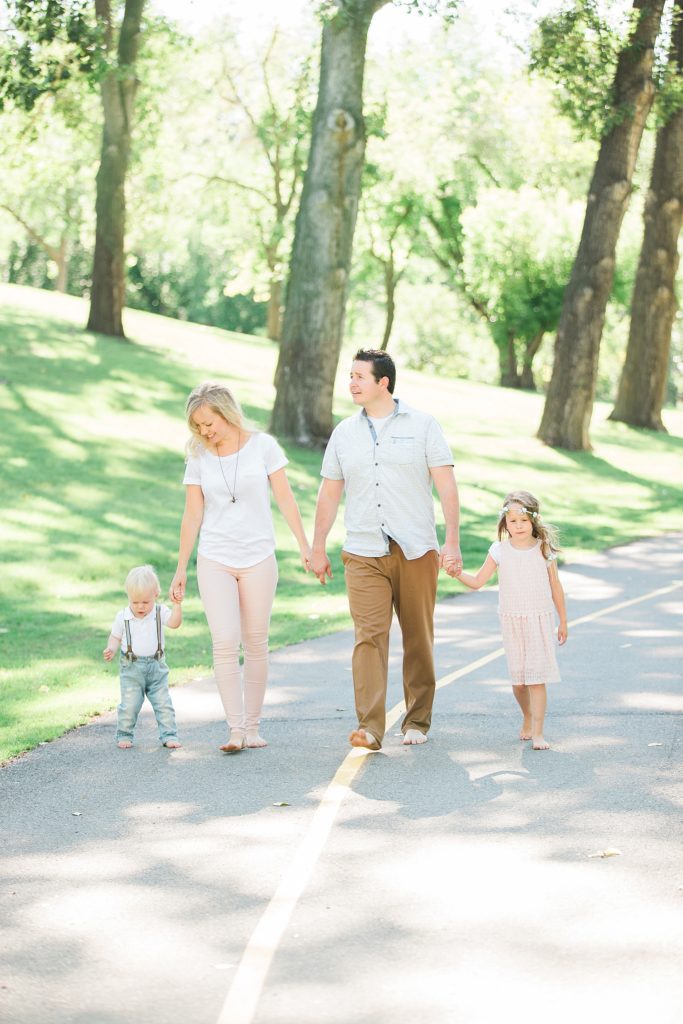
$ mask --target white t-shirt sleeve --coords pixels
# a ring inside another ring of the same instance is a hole
[[[124,613],[122,609],[117,614],[111,629],[111,634],[118,639],[122,639],[124,634]]]
[[[277,441],[271,436],[267,434],[260,435],[262,454],[265,468],[268,476],[285,467],[288,463],[287,456]]]
[[[331,435],[326,448],[321,468],[320,475],[325,478],[333,480],[343,480],[344,476],[338,455],[336,446],[337,428],[335,428]]]
[[[183,482],[184,485],[201,485],[201,470],[200,461],[197,456],[189,456],[186,464]]]
[[[493,558],[497,565],[500,563],[500,556],[501,542],[497,541],[490,546],[488,554]]]
[[[454,466],[454,461],[453,456],[439,423],[432,418],[427,429],[426,440],[426,455],[428,467],[433,468],[444,466]]]

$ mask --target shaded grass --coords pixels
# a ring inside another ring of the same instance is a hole
[[[217,377],[231,381],[253,423],[266,428],[274,395],[271,385],[277,349],[268,341],[128,311],[126,322],[130,343],[83,332],[87,309],[81,300],[23,288],[0,286],[0,411],[3,476],[0,595],[0,761],[55,736],[117,702],[116,666],[105,666],[100,657],[116,610],[126,604],[122,584],[131,565],[152,561],[166,589],[175,567],[178,528],[183,509],[183,406],[188,390],[203,378]],[[566,557],[680,527],[683,416],[670,412],[668,437],[606,422],[607,407],[596,407],[593,453],[569,453],[546,448],[533,437],[542,410],[542,397],[460,381],[438,380],[401,370],[397,393],[411,404],[431,411],[440,419],[453,446],[463,506],[463,549],[467,568],[477,568],[493,539],[496,512],[506,491],[523,486],[540,496],[547,518],[561,526]],[[330,540],[334,577],[326,589],[301,572],[294,540],[276,512],[280,581],[270,636],[274,647],[349,626],[339,552],[343,534],[341,515]],[[176,684],[210,670],[210,643],[192,578],[182,628],[169,635],[169,661]],[[319,479],[320,453],[287,446],[290,478],[307,524],[311,524]],[[336,411],[344,416],[354,409],[346,395],[347,360],[341,360]],[[461,585],[442,577],[440,596],[459,591]]]

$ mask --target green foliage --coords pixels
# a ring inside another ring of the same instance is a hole
[[[58,93],[77,74],[94,83],[102,73],[105,61],[102,32],[94,17],[94,5],[87,0],[11,0],[8,4],[9,25],[0,48],[0,111],[9,103],[27,111],[32,110],[42,95]]]
[[[542,73],[554,83],[557,106],[562,113],[572,121],[579,138],[600,139],[614,125],[615,113],[613,84],[619,54],[625,43],[624,31],[619,31],[601,13],[597,0],[572,0],[558,12],[541,19],[531,53],[530,70]]]

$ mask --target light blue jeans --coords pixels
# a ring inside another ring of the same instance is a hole
[[[168,667],[164,659],[158,661],[152,656],[138,657],[136,661],[130,663],[121,655],[120,662],[120,677],[121,701],[118,707],[118,724],[116,740],[132,740],[136,722],[146,695],[153,708],[158,727],[160,741],[164,743],[177,737],[175,714],[168,687]]]

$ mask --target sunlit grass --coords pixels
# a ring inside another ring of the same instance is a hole
[[[0,536],[2,567],[0,582],[0,760],[19,753],[114,705],[118,698],[117,670],[100,659],[115,612],[124,604],[123,581],[131,565],[152,561],[166,588],[174,570],[183,500],[184,400],[192,385],[211,376],[231,381],[253,423],[265,429],[274,397],[272,382],[277,352],[270,342],[127,310],[125,322],[132,344],[83,332],[88,307],[79,299],[28,289],[0,285],[0,417],[2,426],[3,508]],[[493,537],[496,512],[506,491],[520,486],[539,494],[547,517],[561,527],[566,557],[680,527],[683,414],[667,410],[668,437],[607,422],[609,406],[596,407],[592,453],[565,453],[545,447],[533,437],[542,411],[543,397],[457,380],[436,379],[401,370],[397,392],[408,403],[433,412],[443,424],[454,451],[463,507],[463,548],[467,567],[478,567]],[[350,626],[338,550],[344,533],[340,515],[330,541],[335,576],[325,589],[300,571],[298,553],[287,528],[276,513],[280,581],[272,623],[272,645],[278,646]],[[179,683],[210,670],[210,641],[193,580],[182,627],[167,638],[172,680]],[[290,478],[310,530],[319,480],[320,453],[287,446]],[[346,393],[347,353],[340,363],[336,409],[339,416],[354,411]],[[439,583],[442,597],[462,588],[444,576]]]

